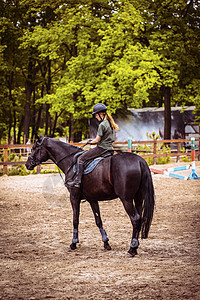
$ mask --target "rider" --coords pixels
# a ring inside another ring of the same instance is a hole
[[[102,103],[97,103],[93,108],[93,110],[92,115],[95,116],[100,123],[98,127],[97,134],[96,138],[88,142],[88,143],[92,145],[97,144],[97,146],[86,151],[78,157],[77,162],[77,168],[75,178],[73,181],[66,182],[69,187],[73,187],[80,188],[81,180],[85,162],[99,156],[103,153],[108,151],[112,153],[113,153],[113,143],[115,139],[115,134],[114,130],[119,129],[118,125],[113,120],[112,116],[107,113],[107,106]]]

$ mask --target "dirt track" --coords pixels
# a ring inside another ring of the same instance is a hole
[[[157,175],[153,175],[156,194],[156,209],[150,232],[149,239],[141,241],[137,256],[132,258],[127,255],[131,237],[131,224],[119,200],[100,203],[102,218],[112,247],[112,251],[104,251],[100,234],[95,224],[92,212],[87,202],[81,205],[80,228],[80,241],[78,249],[74,251],[68,250],[72,237],[72,212],[67,192],[63,186],[59,175],[32,175],[24,177],[15,176],[11,177],[4,176],[0,178],[0,224],[1,228],[0,241],[1,268],[0,299],[149,299],[200,299],[200,255],[199,251],[200,231],[200,180],[185,181]],[[200,176],[200,165],[198,161],[196,171]],[[181,171],[188,174],[189,171]]]

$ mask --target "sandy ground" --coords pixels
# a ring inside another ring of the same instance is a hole
[[[104,251],[100,234],[95,224],[92,212],[87,202],[81,204],[80,227],[80,242],[76,251],[68,249],[72,239],[72,212],[67,191],[63,185],[62,180],[58,174],[50,175],[31,175],[23,177],[17,176],[10,177],[4,176],[0,178],[0,272],[0,299],[161,299],[200,299],[200,255],[199,251],[200,229],[200,180],[190,180],[186,181],[167,177],[163,175],[153,175],[156,197],[156,208],[148,240],[142,240],[138,251],[138,255],[133,258],[127,255],[131,237],[131,225],[119,199],[100,203],[102,218],[112,247],[111,251]],[[196,162],[196,171],[200,176],[200,162]],[[182,174],[189,174],[190,170],[180,172]]]

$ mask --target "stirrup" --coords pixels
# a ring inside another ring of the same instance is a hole
[[[67,181],[67,186],[70,187],[80,188],[80,183],[79,183],[75,181],[69,181],[68,183]]]

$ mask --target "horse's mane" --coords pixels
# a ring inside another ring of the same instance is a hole
[[[75,153],[82,151],[83,151],[82,149],[78,147],[62,141],[56,139],[50,138],[47,139],[50,140],[54,142],[60,147],[63,149],[66,149],[68,152],[69,150]]]

